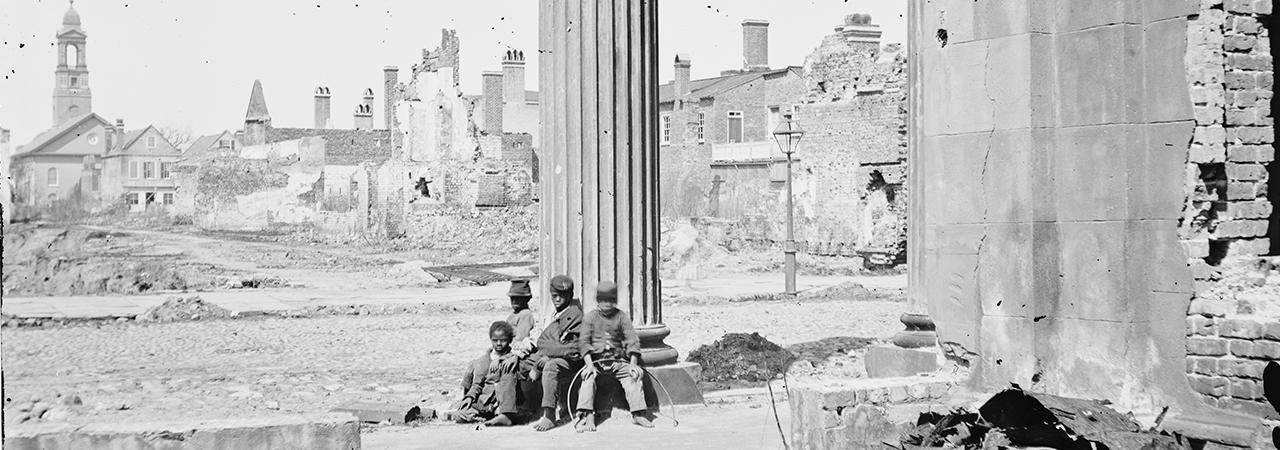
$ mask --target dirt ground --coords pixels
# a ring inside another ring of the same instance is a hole
[[[78,397],[83,405],[63,408],[66,421],[75,422],[210,418],[288,412],[321,412],[351,401],[381,401],[409,405],[420,402],[439,404],[459,396],[458,377],[466,363],[485,350],[484,330],[490,322],[506,315],[505,305],[493,300],[487,313],[471,312],[275,319],[252,319],[167,323],[130,323],[36,329],[7,327],[0,331],[5,370],[4,378],[7,407],[27,402],[57,403],[58,395]],[[886,339],[900,329],[901,303],[849,299],[800,303],[775,301],[711,304],[678,304],[665,307],[664,316],[674,333],[665,341],[686,354],[731,332],[755,332],[784,347],[842,335]]]

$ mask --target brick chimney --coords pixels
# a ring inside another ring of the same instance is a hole
[[[373,130],[373,119],[372,106],[367,104],[357,104],[353,116],[353,125],[356,130]]]
[[[123,119],[117,118],[116,121],[112,142],[108,145],[109,150],[117,150],[124,145],[125,123]]]
[[[394,66],[384,66],[384,120],[386,129],[396,129],[398,122],[396,115],[396,103],[399,99],[398,90],[398,67]]]
[[[677,100],[690,93],[690,79],[691,57],[686,54],[677,54],[674,63],[674,71],[673,94]]]
[[[846,16],[843,25],[835,28],[848,43],[856,48],[870,52],[871,57],[879,53],[880,49],[882,32],[880,26],[871,23],[872,15],[863,13],[859,13]]]
[[[523,52],[519,50],[508,50],[505,54],[502,62],[502,66],[504,101],[519,104],[524,103],[525,97],[525,58]]]
[[[482,90],[484,117],[483,132],[492,135],[501,135],[503,128],[503,113],[504,95],[503,72],[487,71],[482,73]]]
[[[768,21],[756,19],[747,19],[742,22],[743,36],[743,43],[744,71],[768,70],[769,66],[768,59]]]
[[[329,87],[316,87],[314,95],[314,128],[319,129],[326,129],[331,127],[331,100]]]

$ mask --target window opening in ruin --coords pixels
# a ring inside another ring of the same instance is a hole
[[[359,183],[354,180],[350,182],[350,201],[353,206],[358,204],[358,198]]]
[[[1209,240],[1209,255],[1204,258],[1206,263],[1211,266],[1218,266],[1228,253],[1230,241],[1226,240]]]
[[[697,135],[697,140],[700,144],[705,142],[704,132],[705,122],[705,112],[698,112]]]
[[[739,143],[743,142],[743,115],[742,111],[727,111],[727,143]]]
[[[669,145],[671,142],[671,137],[672,119],[670,114],[665,114],[661,116],[661,141],[662,145]]]
[[[59,173],[57,168],[49,168],[47,172],[47,180],[48,186],[53,187],[57,187],[59,184]]]
[[[78,78],[73,76],[74,77],[70,77],[69,81],[70,87],[76,87],[78,82]]]
[[[420,193],[422,197],[429,198],[431,197],[429,189],[429,183],[431,182],[424,177],[419,177],[415,184],[415,189]]]

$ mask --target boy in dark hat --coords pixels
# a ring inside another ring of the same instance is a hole
[[[528,375],[529,379],[541,379],[542,395],[542,417],[532,425],[536,431],[547,431],[555,427],[555,417],[557,403],[565,386],[582,366],[578,343],[583,314],[580,307],[573,301],[574,282],[569,276],[557,275],[549,281],[552,303],[556,310],[535,333],[538,337],[535,346],[536,352],[522,358],[520,372]]]
[[[508,294],[513,312],[507,317],[506,321],[513,329],[512,347],[516,350],[507,356],[501,363],[506,371],[514,371],[519,358],[514,355],[519,352],[523,354],[528,354],[535,343],[530,334],[536,323],[533,314],[529,309],[532,292],[527,279],[512,279]],[[462,379],[462,387],[465,392],[473,384],[473,380],[476,375],[475,368],[480,362],[480,358],[470,364]]]
[[[629,315],[617,308],[617,285],[609,281],[601,281],[597,288],[596,298],[597,308],[584,316],[581,337],[579,342],[586,368],[579,393],[577,409],[579,413],[575,428],[578,432],[595,431],[594,401],[596,378],[600,373],[613,375],[622,387],[635,425],[651,429],[653,425],[647,415],[647,405],[643,390],[643,371],[640,367],[640,348],[638,336],[632,324]]]
[[[492,324],[488,330],[492,348],[474,362],[475,379],[469,387],[459,405],[456,421],[460,423],[476,422],[482,419],[489,419],[483,423],[487,426],[511,426],[517,412],[517,394],[516,390],[517,374],[513,371],[503,370],[500,361],[511,353],[511,344],[514,334],[512,326],[506,322],[499,321]]]

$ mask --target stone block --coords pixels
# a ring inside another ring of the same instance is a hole
[[[1216,336],[1217,333],[1214,319],[1198,315],[1191,315],[1187,317],[1188,329],[1189,335],[1200,336]]]
[[[865,358],[866,369],[869,377],[876,378],[911,376],[919,374],[933,372],[940,367],[938,360],[940,355],[936,349],[932,347],[925,349],[907,349],[890,345],[877,345],[868,347]]]
[[[1218,126],[1211,126],[1207,127],[1197,127],[1194,132],[1193,137],[1193,142],[1199,144],[1204,145],[1223,144],[1226,140],[1226,131],[1224,127]]]
[[[897,404],[906,402],[909,398],[907,387],[902,385],[895,385],[887,388],[888,403]]]
[[[1193,115],[1197,125],[1209,125],[1222,124],[1225,115],[1224,110],[1221,106],[1193,106]]]
[[[1239,239],[1231,241],[1228,246],[1227,257],[1240,257],[1257,256],[1267,254],[1270,250],[1270,240],[1266,238],[1257,238],[1255,239]]]
[[[1228,394],[1232,397],[1242,399],[1251,400],[1256,399],[1261,397],[1261,392],[1260,385],[1253,380],[1232,379],[1228,388]]]
[[[1277,413],[1271,405],[1265,402],[1228,397],[1224,397],[1219,399],[1218,407],[1222,409],[1246,414],[1254,418],[1265,418],[1274,419],[1278,417]],[[1238,447],[1230,447],[1222,446],[1214,450],[1238,450]],[[1210,449],[1207,445],[1204,449]]]
[[[949,44],[945,49],[933,48],[922,49],[923,58],[933,64],[934,69],[924,73],[924,85],[939,87],[922,93],[923,108],[932,113],[924,116],[924,136],[959,134],[993,130],[996,126],[994,106],[984,86],[985,78],[989,70],[1029,71],[1027,63],[1008,67],[988,65],[988,42],[964,42]]]
[[[1182,240],[1181,243],[1189,258],[1203,258],[1209,256],[1209,243],[1207,238],[1196,239]]]
[[[1271,144],[1274,139],[1274,129],[1271,127],[1238,127],[1234,128],[1229,128],[1227,134],[1227,143],[1253,144]],[[1274,150],[1272,147],[1271,156],[1265,161],[1269,161],[1274,158]],[[1265,148],[1270,146],[1257,146]]]
[[[1231,145],[1228,149],[1227,156],[1228,160],[1234,162],[1246,162],[1265,163],[1274,160],[1275,152],[1273,146],[1263,145]]]
[[[1129,10],[1132,6],[1122,2],[1118,2],[1103,0],[1078,0],[1066,2],[1054,2],[1056,9],[1051,17],[1055,17],[1054,30],[1058,33],[1066,33],[1110,24],[1123,23],[1128,19],[1136,19]]]
[[[1052,189],[1041,181],[1042,174],[1048,171],[1054,148],[1053,134],[1045,129],[1033,129],[998,131],[989,135],[989,149],[985,154],[985,171],[981,179],[981,194],[986,204],[982,214],[988,222],[1025,222],[1049,220],[1052,216]]]
[[[1253,341],[1250,350],[1250,357],[1265,360],[1271,360],[1280,361],[1280,342],[1260,341]]]
[[[653,378],[645,383],[646,398],[649,404],[661,407],[670,405],[673,400],[676,405],[692,405],[705,404],[701,391],[698,386],[701,374],[701,366],[695,363],[687,362],[677,362],[677,363],[658,366],[644,367]],[[657,386],[651,381],[656,380],[662,384]]]
[[[1261,24],[1256,18],[1247,16],[1233,16],[1230,27],[1233,30],[1245,34],[1257,34],[1261,28]]]
[[[1264,220],[1228,220],[1219,222],[1213,234],[1219,238],[1248,238],[1262,236],[1266,235],[1268,227],[1268,221]]]
[[[1273,9],[1273,0],[1253,0],[1253,6],[1254,12],[1258,14],[1267,15],[1272,14]]]
[[[299,448],[345,450],[360,448],[359,424],[354,417],[346,414],[307,415],[181,422],[96,423],[73,427],[68,425],[58,426],[7,427],[4,439],[4,448],[78,449],[85,448],[153,448],[176,449],[241,448]]]
[[[1227,199],[1232,201],[1249,200],[1253,200],[1263,196],[1266,192],[1266,184],[1258,182],[1229,182],[1227,186]],[[1246,236],[1254,236],[1252,233]],[[1238,231],[1233,228],[1232,232]]]
[[[405,424],[409,414],[414,405],[396,405],[376,402],[354,401],[335,408],[330,412],[351,414],[361,422],[370,423],[380,423],[385,422],[393,424]]]
[[[1193,390],[1202,394],[1218,397],[1227,395],[1229,380],[1223,377],[1210,377],[1195,375],[1188,375],[1187,378]]]
[[[1222,356],[1227,354],[1228,348],[1228,340],[1219,338],[1200,338],[1194,337],[1187,339],[1187,354],[1201,356]]]
[[[1225,167],[1228,180],[1251,181],[1263,180],[1267,179],[1268,171],[1264,165],[1251,163],[1227,163]]]
[[[1216,370],[1213,374],[1229,377],[1257,379],[1261,379],[1262,373],[1265,367],[1265,363],[1261,361],[1238,359],[1222,359],[1215,361]],[[1200,366],[1197,364],[1197,373],[1204,373],[1199,371]]]
[[[1231,354],[1238,357],[1248,357],[1252,355],[1253,351],[1253,342],[1248,340],[1238,339],[1231,339],[1229,340],[1225,340],[1228,344]]]
[[[1211,280],[1216,278],[1220,273],[1217,268],[1209,265],[1202,259],[1196,259],[1190,262],[1190,266],[1194,280]]]
[[[1218,327],[1220,336],[1247,339],[1257,339],[1263,336],[1265,328],[1262,323],[1255,320],[1232,318],[1218,321]]]
[[[1130,96],[1126,101],[1137,102],[1143,106],[1140,116],[1128,115],[1129,120],[1145,120],[1149,122],[1168,122],[1192,119],[1191,104],[1188,100],[1187,91],[1188,85],[1185,62],[1187,50],[1186,42],[1187,26],[1185,20],[1169,20],[1149,24],[1137,33],[1141,40],[1136,46],[1141,48],[1143,79],[1139,81],[1128,81],[1127,89],[1139,91],[1136,87],[1140,84],[1143,88],[1138,92],[1129,92]],[[1186,1],[1173,0],[1162,3],[1177,5]],[[1186,145],[1184,140],[1179,147]]]
[[[1189,153],[1189,161],[1192,163],[1203,164],[1224,162],[1226,159],[1226,149],[1222,142],[1207,145],[1197,144],[1190,145]]]
[[[1229,126],[1246,126],[1259,124],[1259,120],[1258,111],[1255,109],[1246,109],[1242,110],[1228,110],[1225,114],[1225,123]]]
[[[1210,87],[1206,86],[1192,86],[1189,91],[1191,100],[1194,105],[1202,105],[1218,107],[1225,105],[1224,90],[1219,86]]]
[[[1142,84],[1145,60],[1149,65],[1154,60],[1136,59],[1132,55],[1141,55],[1142,34],[1141,25],[1115,24],[1055,35],[1053,52],[1058,56],[1056,105],[1060,126],[1067,127],[1134,122],[1141,121],[1144,108],[1147,104]],[[1186,103],[1187,113],[1183,118],[1191,119],[1184,75],[1185,67],[1179,65],[1175,79],[1183,86],[1177,101]],[[1185,42],[1185,24],[1178,42]],[[1102,2],[1123,7],[1122,2]],[[1076,2],[1060,2],[1061,5]],[[1165,64],[1160,64],[1158,68],[1165,68]]]
[[[1240,14],[1251,14],[1256,12],[1254,5],[1254,0],[1223,0],[1224,9],[1228,12]]]
[[[1267,324],[1264,334],[1264,338],[1269,340],[1276,341],[1280,341],[1280,322],[1273,322]]]
[[[1273,81],[1274,77],[1273,72],[1269,71],[1268,72],[1258,73],[1254,75],[1255,80],[1254,83],[1257,88],[1268,91],[1273,89]]]
[[[1226,88],[1234,90],[1245,89],[1254,89],[1258,87],[1255,73],[1242,71],[1232,71],[1225,73],[1224,79]]]
[[[1064,128],[1057,131],[1056,148],[1051,156],[1053,174],[1050,178],[1056,191],[1056,208],[1060,221],[1097,221],[1122,220],[1128,218],[1127,203],[1127,164],[1102,164],[1103,161],[1111,161],[1123,154],[1133,138],[1143,132],[1141,127],[1130,125],[1103,125]]]
[[[1196,298],[1191,301],[1189,309],[1189,313],[1196,314],[1208,317],[1222,317],[1234,311],[1234,307],[1230,301],[1218,299]],[[1222,321],[1218,321],[1217,325],[1220,331]]]
[[[1228,51],[1235,51],[1246,52],[1253,48],[1257,38],[1253,36],[1241,35],[1230,35],[1224,37],[1224,48]]]
[[[1218,375],[1220,370],[1219,365],[1219,360],[1214,357],[1187,357],[1188,367],[1188,372],[1203,375]]]

